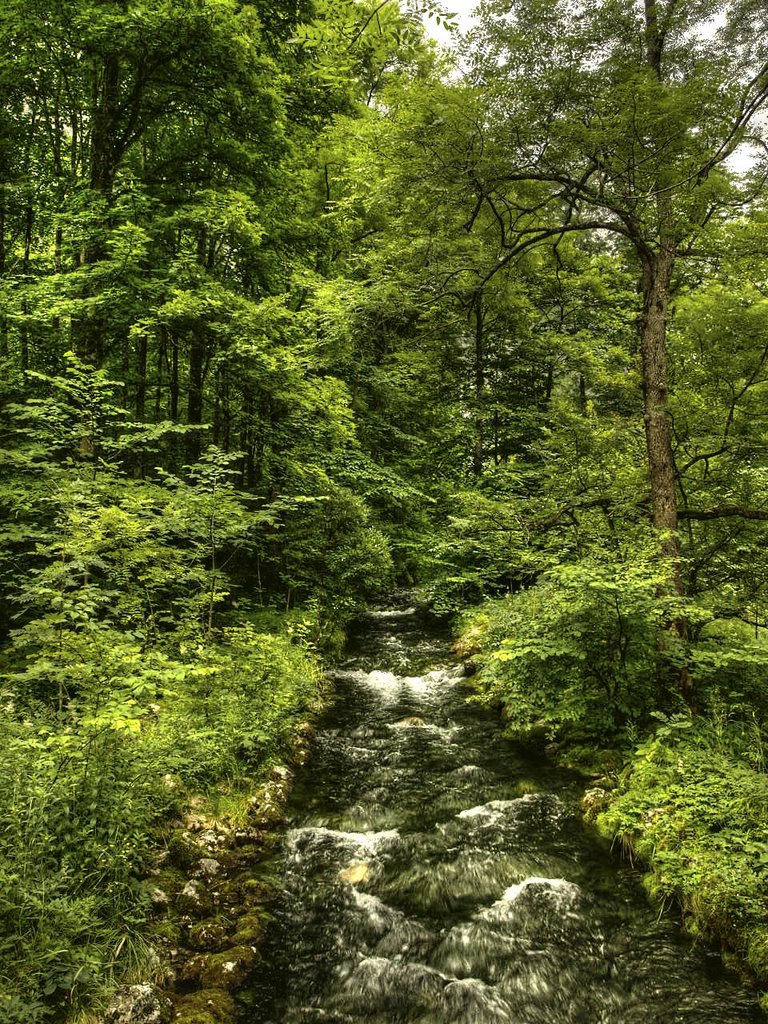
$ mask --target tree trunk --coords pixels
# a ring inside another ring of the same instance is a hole
[[[672,440],[672,425],[668,407],[668,381],[666,336],[671,280],[675,260],[667,249],[662,248],[658,254],[644,257],[642,278],[643,310],[640,325],[645,432],[651,496],[652,522],[659,537],[662,553],[669,562],[671,573],[669,590],[680,597],[684,592],[681,565],[681,552],[678,524],[676,469]],[[676,680],[679,691],[690,707],[694,705],[693,682],[687,667],[683,667]],[[688,621],[683,615],[671,622],[669,627],[679,641],[688,641]],[[659,645],[665,645],[662,637]]]
[[[34,209],[30,198],[25,209],[24,234],[23,279],[25,289],[31,284],[31,254],[34,219]],[[27,316],[29,311],[26,291],[22,300],[22,315],[20,331],[20,369],[25,374],[29,368],[29,341]]]
[[[169,388],[170,400],[170,417],[173,423],[178,422],[179,393],[179,352],[178,339],[175,334],[171,334],[171,364]]]
[[[483,471],[484,453],[484,412],[483,408],[485,385],[485,357],[484,314],[482,298],[482,291],[478,291],[474,298],[472,306],[475,320],[474,387],[475,412],[474,429],[473,470],[475,477],[480,477]]]
[[[189,342],[189,370],[187,404],[187,422],[191,425],[201,425],[203,420],[204,396],[203,390],[205,374],[207,341],[204,329],[199,325],[193,325]],[[207,268],[207,232],[204,226],[199,229],[197,243],[197,259],[200,267]],[[200,434],[196,431],[189,434],[187,445],[189,461],[194,462],[200,455]]]
[[[167,357],[167,329],[165,325],[161,325],[159,329],[157,352],[156,377],[154,412],[154,420],[157,424],[161,419],[161,411],[163,407],[163,385],[164,368]],[[168,415],[166,403],[166,410],[165,415]]]
[[[147,382],[147,369],[148,341],[146,333],[142,333],[138,339],[137,350],[136,383],[135,403],[136,419],[139,421],[143,421],[145,417],[145,409]]]
[[[119,113],[119,95],[120,69],[118,56],[112,54],[105,56],[99,73],[94,76],[90,171],[90,188],[107,196],[111,193],[117,168],[117,156],[115,150],[116,125]]]
[[[5,186],[0,184],[0,278],[4,277],[6,269],[5,264],[6,232],[6,195]],[[9,355],[8,330],[8,319],[4,307],[0,314],[0,359],[7,359]]]
[[[666,344],[666,332],[673,259],[671,255],[662,251],[659,255],[646,256],[643,261],[642,289],[643,293],[643,311],[640,322],[640,337],[645,431],[651,494],[652,522],[660,536],[662,551],[672,562],[675,591],[682,594],[680,567],[675,463],[672,445],[671,421],[668,409],[668,378]]]
[[[106,211],[110,207],[119,158],[116,148],[117,123],[119,112],[120,65],[116,55],[107,55],[99,68],[94,70],[92,83],[89,187],[105,201]],[[100,310],[91,309],[89,313],[72,319],[73,346],[81,360],[99,367],[104,359],[108,320]],[[81,260],[83,265],[94,265],[105,259],[107,254],[103,238],[103,229],[108,225],[109,215],[103,208],[97,208],[96,217],[91,227],[93,234],[83,249]],[[87,277],[81,294],[84,301],[93,298],[98,294],[94,283]]]

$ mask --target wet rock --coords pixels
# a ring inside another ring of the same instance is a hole
[[[203,882],[198,879],[190,879],[184,886],[176,898],[176,904],[181,912],[200,917],[207,916],[213,906],[213,899]]]
[[[103,1017],[103,1024],[168,1024],[172,1015],[172,1007],[170,1002],[155,986],[148,984],[135,984],[119,990]]]
[[[426,727],[426,723],[424,719],[417,716],[411,716],[402,719],[395,723],[395,728],[405,729],[406,728],[422,728]]]
[[[219,951],[228,944],[230,929],[226,921],[221,917],[206,919],[190,928],[189,935],[190,946],[196,951]]]

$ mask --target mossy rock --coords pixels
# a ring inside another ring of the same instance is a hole
[[[190,879],[175,898],[175,904],[179,911],[201,919],[210,916],[214,905],[213,897],[204,884],[198,879]]]
[[[245,914],[239,917],[237,921],[236,928],[233,938],[234,943],[245,945],[258,945],[262,937],[266,923],[264,917],[260,914],[254,912]]]
[[[184,873],[177,868],[170,866],[166,866],[153,875],[147,884],[154,888],[160,889],[165,892],[172,898],[179,893],[186,883],[187,877]]]
[[[221,989],[203,989],[203,990],[185,995],[176,997],[174,1001],[175,1017],[176,1024],[228,1024],[235,1017],[235,1003],[229,993]]]
[[[257,906],[262,906],[269,902],[274,898],[275,888],[272,884],[256,879],[247,879],[241,883],[240,888],[242,896],[242,901],[250,908]]]
[[[215,1017],[213,1014],[204,1009],[184,1007],[174,1015],[174,1024],[218,1024],[220,1018]]]
[[[219,988],[229,991],[233,991],[241,987],[247,978],[250,971],[258,959],[257,951],[251,945],[238,945],[219,953],[207,956],[199,975],[203,988]]]
[[[193,837],[186,829],[177,829],[170,836],[167,847],[169,859],[172,864],[184,870],[191,870],[207,852]]]
[[[219,894],[220,902],[225,906],[234,907],[238,907],[245,901],[244,888],[243,883],[236,879],[224,879],[217,885],[216,890]]]
[[[218,951],[227,946],[229,942],[230,927],[225,919],[220,916],[206,919],[191,927],[189,931],[189,944],[195,951]]]
[[[181,927],[178,921],[172,916],[167,916],[151,922],[149,930],[151,935],[166,946],[178,946],[181,942]]]
[[[595,823],[599,815],[605,811],[609,805],[611,800],[611,795],[607,790],[601,787],[594,787],[585,791],[581,799],[580,803],[583,814],[587,822],[591,823]]]

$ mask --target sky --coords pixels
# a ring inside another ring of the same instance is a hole
[[[471,15],[480,0],[448,0],[444,4],[446,10],[456,14],[460,32],[466,32],[471,24]],[[437,26],[433,19],[426,19],[428,33],[439,42],[444,45],[449,45],[452,37],[442,26]]]

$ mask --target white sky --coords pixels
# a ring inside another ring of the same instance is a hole
[[[446,10],[457,15],[458,28],[460,32],[466,32],[471,24],[471,15],[480,0],[444,0]],[[442,26],[437,26],[433,19],[426,19],[425,23],[427,27],[428,34],[443,45],[450,45],[452,37]]]

